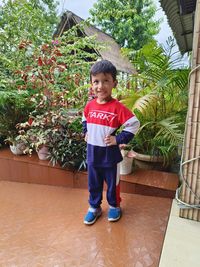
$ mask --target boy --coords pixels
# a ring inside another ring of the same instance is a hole
[[[95,63],[90,70],[90,78],[91,84],[96,96],[96,98],[87,103],[84,110],[83,121],[83,127],[87,144],[88,183],[89,195],[89,204],[90,206],[83,222],[88,225],[93,224],[102,213],[101,205],[104,179],[107,185],[107,200],[109,205],[108,220],[111,221],[116,221],[120,219],[121,215],[120,203],[119,172],[119,162],[122,161],[122,156],[119,147],[120,144],[126,144],[133,138],[139,127],[139,122],[135,115],[119,102],[116,99],[112,98],[112,89],[117,86],[117,82],[116,78],[117,72],[116,68],[109,60],[103,60]],[[115,135],[117,130],[120,126],[124,127],[120,134]]]

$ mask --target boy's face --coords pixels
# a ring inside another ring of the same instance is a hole
[[[94,89],[95,94],[97,97],[97,102],[100,103],[104,103],[108,102],[111,98],[112,90],[117,84],[117,80],[114,81],[112,75],[109,73],[99,73],[95,75],[92,75],[91,78],[91,82],[93,91]]]

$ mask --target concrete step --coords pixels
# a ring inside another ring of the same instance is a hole
[[[156,196],[161,197],[174,198],[176,190],[178,186],[179,182],[179,178],[177,174],[173,173],[166,172],[160,171],[150,170],[136,169],[138,170],[134,170],[132,174],[126,175],[122,175],[121,178],[121,188],[122,192],[139,194],[143,195]]]

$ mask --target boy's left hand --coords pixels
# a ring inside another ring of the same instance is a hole
[[[117,137],[113,136],[109,135],[110,136],[106,136],[104,140],[106,145],[110,146],[115,145],[117,145],[116,138]]]

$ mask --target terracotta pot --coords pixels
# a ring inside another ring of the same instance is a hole
[[[49,151],[47,146],[42,146],[37,152],[38,156],[40,160],[48,160],[49,156]]]

